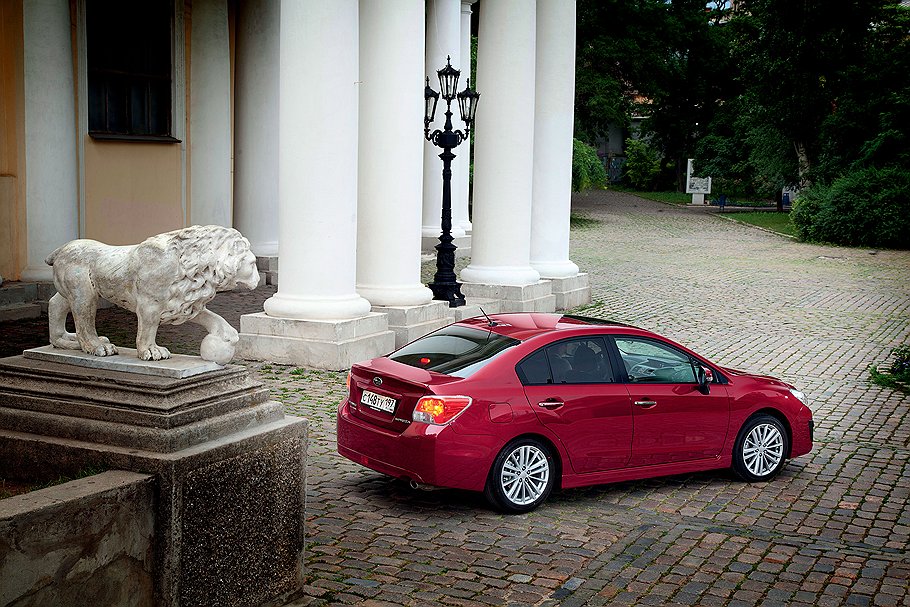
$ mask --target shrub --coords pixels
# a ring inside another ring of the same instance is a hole
[[[653,190],[661,173],[661,163],[657,150],[644,141],[629,138],[626,142],[626,161],[623,167],[625,178],[632,187],[642,190]]]
[[[607,177],[605,168],[595,148],[582,142],[577,139],[573,139],[572,176],[572,190],[578,192],[589,189],[606,187]]]
[[[794,204],[791,217],[801,239],[811,241],[854,246],[901,248],[910,247],[910,178],[910,171],[901,167],[890,167],[881,169],[870,167],[852,171],[833,182],[830,186],[816,185],[803,192]]]

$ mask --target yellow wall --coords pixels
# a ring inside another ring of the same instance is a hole
[[[116,245],[137,243],[152,235],[184,227],[184,213],[181,200],[181,157],[180,144],[96,141],[85,135],[85,237]]]
[[[25,172],[24,167],[24,115],[23,38],[22,3],[0,0],[0,275],[6,280],[18,279],[21,268],[25,266],[26,252]]]

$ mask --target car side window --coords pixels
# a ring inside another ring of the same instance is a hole
[[[550,369],[545,350],[542,348],[524,359],[517,365],[516,371],[523,385],[543,385],[553,383]]]
[[[603,338],[585,338],[565,340],[552,344],[546,348],[554,383],[577,384],[600,383],[611,383],[615,381]]]
[[[652,340],[634,337],[622,336],[616,336],[614,340],[626,370],[629,383],[698,383],[691,359],[688,355],[668,345]]]

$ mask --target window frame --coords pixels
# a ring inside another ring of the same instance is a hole
[[[723,384],[727,383],[726,377],[713,365],[711,365],[676,346],[663,340],[647,336],[624,334],[614,334],[607,336],[613,358],[614,367],[619,369],[620,383],[631,385],[697,385],[697,374],[694,367],[696,364],[709,369],[712,373],[712,384]],[[615,339],[625,339],[649,342],[677,353],[686,359],[692,367],[694,382],[631,382],[620,351]]]
[[[592,334],[565,338],[553,341],[539,347],[524,357],[515,364],[515,372],[522,386],[571,386],[594,385],[615,384],[620,383],[612,350],[616,346],[612,346],[605,334]],[[613,381],[609,382],[601,381],[571,382],[556,382],[550,358],[549,350],[561,344],[575,342],[584,342],[599,339],[602,343],[602,348],[605,363],[610,367],[610,371]],[[524,362],[538,353],[543,353],[549,372],[550,381],[545,383],[526,383],[524,373],[518,370]]]
[[[90,102],[89,97],[89,75],[91,71],[88,60],[88,5],[91,0],[78,0],[78,26],[77,33],[79,73],[80,121],[81,130],[95,141],[108,141],[162,143],[168,144],[181,143],[184,137],[185,104],[184,95],[185,87],[184,78],[185,68],[183,3],[178,0],[169,0],[169,33],[170,67],[168,77],[168,84],[170,92],[169,106],[167,112],[167,134],[128,133],[120,133],[89,129]],[[147,0],[151,3],[157,0]]]

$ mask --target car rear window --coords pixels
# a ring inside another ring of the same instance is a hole
[[[450,325],[411,343],[390,355],[390,359],[410,366],[464,378],[469,376],[490,362],[507,349],[520,343],[519,340],[480,329],[456,325]]]

